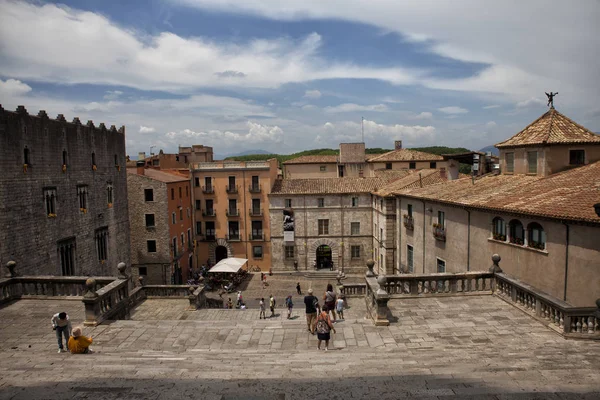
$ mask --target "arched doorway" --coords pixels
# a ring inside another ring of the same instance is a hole
[[[318,270],[323,268],[330,269],[332,260],[332,251],[330,246],[326,245],[322,245],[317,248],[316,253],[316,266]]]
[[[216,263],[217,263],[223,259],[227,258],[228,256],[228,252],[226,247],[224,246],[217,246],[215,250],[215,257]]]

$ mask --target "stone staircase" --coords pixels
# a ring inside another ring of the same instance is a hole
[[[335,281],[338,275],[338,271],[327,271],[313,270],[311,271],[304,271],[303,274],[306,278],[315,279],[324,279],[331,280]],[[344,279],[346,275],[342,274],[342,279]]]

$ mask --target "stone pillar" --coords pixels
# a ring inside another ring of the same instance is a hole
[[[98,325],[97,319],[100,314],[100,304],[99,297],[95,290],[96,286],[96,280],[92,278],[86,279],[86,284],[88,291],[84,295],[82,300],[84,304],[85,310],[85,317],[84,326],[94,326]]]
[[[16,262],[11,260],[7,262],[6,267],[8,270],[9,271],[5,274],[5,278],[12,278],[18,276],[17,272],[16,271]]]
[[[492,259],[493,265],[489,268],[489,272],[496,274],[497,273],[501,273],[503,272],[499,265],[501,258],[498,254],[493,254]],[[494,276],[491,280],[491,287],[492,293],[496,292],[497,285],[495,277]]]
[[[525,247],[528,247],[528,231],[529,233],[528,229],[524,229],[524,233],[523,244]]]
[[[125,263],[124,262],[120,262],[117,266],[118,272],[119,270],[118,278],[121,279],[127,279],[129,278],[126,273],[126,269],[127,267]]]
[[[388,306],[388,302],[390,298],[389,294],[385,291],[385,286],[387,282],[387,278],[383,275],[381,275],[377,278],[378,288],[375,294],[376,306],[374,322],[376,326],[388,326],[390,323],[388,319],[389,310]]]

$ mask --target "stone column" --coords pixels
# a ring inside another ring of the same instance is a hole
[[[85,310],[85,317],[84,326],[97,326],[98,324],[97,320],[100,314],[100,304],[99,297],[95,290],[96,286],[96,280],[92,278],[86,279],[86,284],[88,291],[84,295],[82,300],[84,304]]]
[[[376,313],[374,321],[376,326],[388,326],[390,323],[388,319],[389,310],[388,306],[388,302],[390,298],[389,294],[385,291],[385,286],[387,282],[387,278],[383,275],[381,275],[377,278],[378,288],[375,294],[376,298]]]
[[[497,273],[501,273],[503,272],[499,265],[500,260],[501,262],[501,257],[497,254],[493,254],[492,259],[493,265],[489,268],[489,272],[496,274]],[[492,292],[493,294],[496,290],[497,285],[495,277],[491,278]]]

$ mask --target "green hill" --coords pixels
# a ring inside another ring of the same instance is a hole
[[[271,154],[259,154],[227,157],[226,160],[245,161],[250,161],[257,160],[262,161],[274,158],[278,160],[279,165],[288,160],[303,156],[318,155],[339,155],[339,149],[330,149],[325,148],[319,149],[307,150],[287,155]],[[468,152],[471,150],[464,148],[454,148],[442,146],[435,146],[431,147],[427,147],[411,148],[414,150],[440,155],[445,154],[454,154]],[[366,154],[382,154],[393,150],[391,149],[375,148],[367,148],[365,151]],[[470,166],[461,164],[460,173],[470,173]]]

